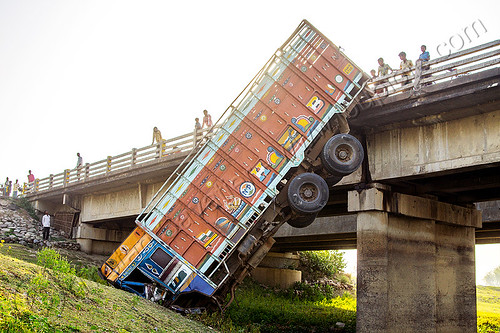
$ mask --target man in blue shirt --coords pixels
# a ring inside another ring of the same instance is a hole
[[[421,49],[422,53],[420,55],[418,60],[422,61],[422,63],[427,62],[430,60],[430,55],[428,51],[426,51],[426,45],[421,45]],[[422,70],[424,71],[430,69],[430,66],[423,66],[423,63],[422,66]],[[422,79],[428,78],[432,75],[427,74],[422,76]],[[425,85],[429,85],[432,83],[428,82],[426,83],[423,84]]]
[[[426,45],[422,45],[421,48],[422,53],[420,54],[419,59],[421,59],[423,61],[429,61],[430,59],[430,55],[428,51],[426,51]]]

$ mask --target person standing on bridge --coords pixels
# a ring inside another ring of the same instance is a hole
[[[200,131],[202,128],[202,126],[200,122],[199,121],[199,117],[195,118],[195,128],[194,133],[196,144],[200,139],[201,135]]]
[[[29,170],[29,174],[27,175],[28,181],[28,185],[27,189],[29,193],[34,187],[35,177],[31,172],[31,170]]]
[[[421,45],[421,49],[422,53],[420,55],[418,60],[416,60],[422,63],[421,69],[423,71],[431,69],[429,65],[424,66],[424,63],[427,63],[430,59],[430,55],[428,51],[426,51],[426,45]],[[425,74],[427,75],[422,75],[422,79],[428,78],[432,76],[429,74]],[[423,85],[429,85],[432,83],[428,82]]]
[[[80,179],[80,171],[83,164],[83,160],[80,154],[81,153],[77,153],[77,165],[76,163],[77,177],[79,181]]]
[[[156,140],[156,144],[157,143],[161,143],[163,141],[162,136],[160,130],[156,127],[154,127],[153,130],[153,139],[152,144],[154,144]]]
[[[9,196],[10,193],[9,188],[9,179],[10,178],[6,177],[6,180],[4,184],[3,193],[4,196]]]
[[[384,59],[382,57],[378,59],[378,63],[379,65],[377,74],[380,78],[381,77],[388,75],[390,71],[392,73],[393,70],[392,69],[388,64],[384,63]],[[379,84],[382,85],[390,81],[387,80],[389,79],[384,79],[379,81]],[[387,87],[383,87],[382,89],[381,87],[382,92],[386,92],[387,91]]]
[[[80,153],[77,153],[77,161],[76,168],[78,169],[82,167],[83,161],[82,157],[81,157]]]
[[[382,57],[378,59],[378,63],[379,65],[377,75],[380,76],[385,76],[392,72],[393,71],[391,67],[388,64],[384,63],[384,59]]]
[[[402,74],[402,78],[403,80],[401,84],[403,86],[412,82],[409,78],[411,72],[410,71],[413,66],[413,65],[412,61],[407,59],[406,54],[407,53],[403,52],[403,51],[399,53],[399,57],[401,60],[400,66],[400,70],[409,70]]]
[[[428,51],[426,51],[426,45],[421,45],[421,50],[422,52],[419,57],[419,60],[423,60],[421,61],[426,62],[430,60],[430,55]]]
[[[17,198],[18,194],[19,186],[20,186],[18,182],[18,180],[17,178],[13,186],[13,198]]]
[[[41,221],[43,229],[43,230],[42,234],[44,242],[46,239],[47,241],[49,240],[50,228],[50,216],[47,211],[45,211]]]
[[[211,116],[206,109],[203,112],[204,115],[202,124],[202,128],[206,127],[209,128],[213,125],[212,121]]]

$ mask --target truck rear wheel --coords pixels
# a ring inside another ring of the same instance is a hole
[[[364,157],[364,152],[361,143],[353,136],[349,134],[337,134],[330,138],[324,146],[321,153],[321,159],[324,167],[330,174],[338,176],[346,176],[358,169],[362,162]]]
[[[317,215],[318,214],[310,214],[312,215],[301,216],[288,220],[287,223],[291,226],[297,228],[304,228],[308,226],[313,223]]]
[[[292,179],[288,188],[288,201],[291,208],[297,212],[308,215],[317,213],[325,206],[328,200],[329,194],[328,186],[325,180],[317,174],[309,173],[303,173]]]

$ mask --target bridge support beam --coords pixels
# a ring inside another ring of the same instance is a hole
[[[99,254],[108,255],[114,251],[131,231],[124,231],[114,230],[95,228],[88,224],[82,223],[79,227],[75,228],[74,233],[77,243],[79,243],[82,251],[91,254]]]
[[[268,252],[266,256],[258,266],[251,273],[252,278],[265,285],[285,289],[291,286],[296,282],[301,282],[302,272],[293,268],[299,267],[299,256],[291,253],[286,253]]]
[[[395,193],[381,186],[368,189],[349,192],[349,210],[357,213],[357,243],[358,255],[357,290],[357,332],[476,332],[476,302],[474,237],[476,228],[481,227],[481,215],[477,210],[440,202],[430,199]]]

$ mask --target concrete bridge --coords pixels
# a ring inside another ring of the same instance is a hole
[[[317,220],[307,228],[295,229],[285,225],[276,233],[274,251],[283,252],[298,250],[358,248],[358,332],[415,332],[420,331],[457,332],[476,332],[474,244],[500,243],[500,187],[500,40],[476,47],[430,61],[424,69],[418,65],[409,72],[412,83],[400,85],[405,79],[400,71],[373,81],[371,89],[383,92],[364,100],[350,120],[351,132],[359,138],[365,147],[366,157],[361,168],[332,188],[329,202]],[[144,147],[88,165],[79,170],[69,170],[37,181],[26,196],[40,209],[55,213],[55,226],[72,234],[88,253],[111,253],[134,227],[134,219],[166,179],[190,153],[200,134],[192,133],[153,146]]]

